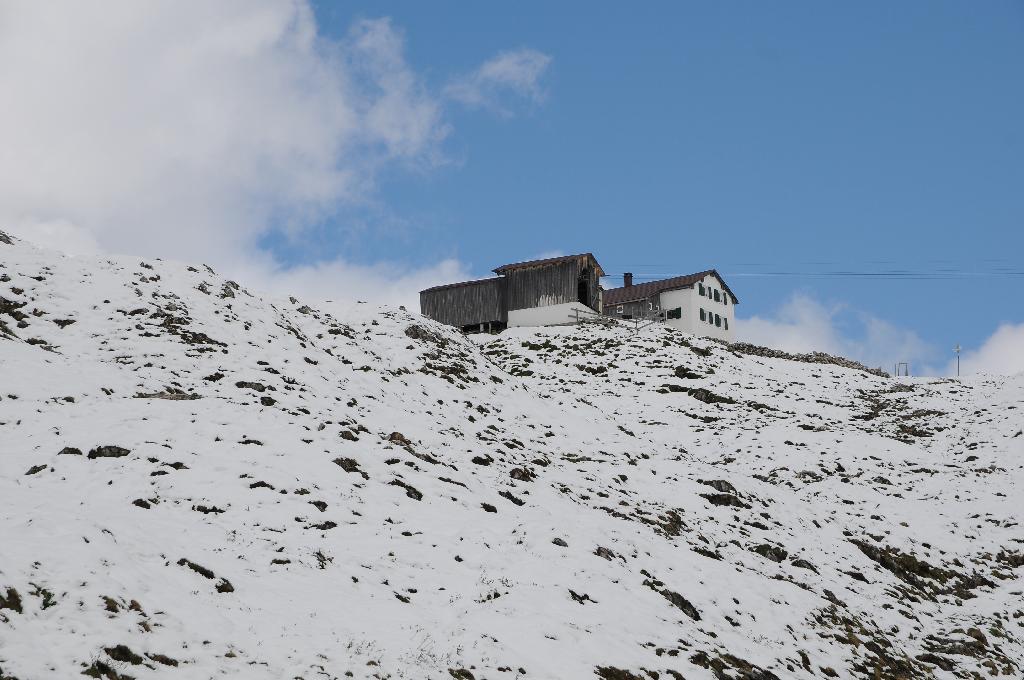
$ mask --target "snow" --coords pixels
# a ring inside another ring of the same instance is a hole
[[[0,678],[268,678],[676,678],[929,677],[1020,676],[1024,665],[1024,533],[1019,525],[1024,446],[1024,377],[952,380],[892,379],[841,366],[760,357],[660,326],[637,332],[623,325],[508,330],[499,335],[466,337],[402,309],[260,297],[200,266],[125,258],[70,258],[11,239],[0,243]],[[122,447],[126,456],[89,456],[102,446]]]

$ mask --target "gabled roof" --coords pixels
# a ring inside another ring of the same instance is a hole
[[[709,275],[714,276],[728,295],[732,298],[733,304],[739,304],[738,299],[716,270],[712,269],[692,274],[616,288],[605,290],[603,294],[603,305],[614,305],[646,299],[652,296],[665,291],[692,287]]]
[[[592,253],[577,254],[522,262],[503,265],[493,270],[497,274],[501,275],[513,270],[517,270],[552,265],[575,260],[582,258],[586,258],[593,262],[597,270],[598,276],[604,276],[605,273]]]

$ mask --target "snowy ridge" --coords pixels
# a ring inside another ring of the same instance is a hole
[[[747,355],[661,327],[635,334],[623,326],[510,331],[472,340],[406,311],[361,304],[312,307],[301,301],[261,299],[204,267],[134,259],[67,258],[0,235],[0,679],[50,678],[513,678],[696,679],[1021,677],[1024,667],[1024,534],[1019,523],[1024,454],[1024,377],[899,381],[840,366]]]

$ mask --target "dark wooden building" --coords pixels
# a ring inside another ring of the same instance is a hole
[[[468,332],[499,330],[508,326],[535,326],[569,324],[581,317],[599,315],[601,308],[600,277],[605,274],[591,253],[579,254],[503,265],[493,270],[498,277],[436,286],[420,292],[421,313],[425,316]]]
[[[505,279],[498,277],[436,286],[420,292],[421,313],[425,316],[445,324],[461,328],[465,330],[484,330],[505,328],[508,316],[506,304]]]

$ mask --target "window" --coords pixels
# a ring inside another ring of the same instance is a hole
[[[720,315],[716,314],[714,315],[715,319],[715,326],[717,327],[721,327],[722,323],[722,319],[721,319]]]
[[[717,303],[721,301],[720,292],[717,288],[713,292],[714,299]]]
[[[615,310],[617,314],[622,314],[623,312],[623,305],[617,305]]]
[[[698,291],[700,296],[705,296],[705,288],[702,282],[698,284],[699,288]]]
[[[723,318],[723,325],[725,330],[727,330],[729,329],[728,320],[727,318]]]
[[[699,316],[701,321],[705,321],[706,319],[706,313],[704,309],[700,308]]]

